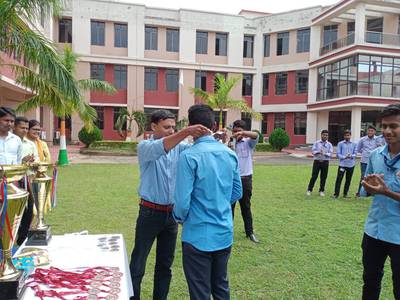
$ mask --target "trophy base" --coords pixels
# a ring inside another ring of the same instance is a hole
[[[51,230],[50,226],[47,226],[46,229],[41,229],[29,230],[28,235],[28,239],[26,243],[27,246],[47,246],[52,235],[51,234]]]
[[[17,300],[21,294],[21,288],[23,285],[24,274],[21,272],[18,277],[12,280],[0,280],[0,292],[1,290],[0,296],[0,300]]]

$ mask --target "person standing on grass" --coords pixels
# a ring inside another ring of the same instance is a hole
[[[16,135],[11,132],[14,127],[15,119],[16,118],[14,110],[10,108],[6,107],[0,107],[0,164],[21,164],[22,160],[22,142],[20,138]]]
[[[361,172],[360,181],[357,193],[356,192],[356,197],[360,197],[361,182],[363,179],[368,162],[368,159],[371,152],[377,148],[383,145],[382,139],[376,136],[376,128],[372,125],[368,127],[367,134],[366,136],[362,137],[358,143],[357,148],[357,152],[362,154],[361,155],[360,164]]]
[[[343,198],[349,198],[348,194],[353,174],[355,164],[355,160],[357,152],[356,143],[350,142],[351,136],[351,130],[344,130],[344,140],[338,143],[337,148],[337,156],[339,160],[339,165],[336,179],[334,196],[331,196],[335,199],[339,198],[341,185],[344,175],[346,174],[345,184],[343,194]]]
[[[181,154],[178,162],[177,181],[175,192],[175,206],[173,212],[175,219],[183,225],[182,234],[182,253],[183,267],[189,290],[190,300],[201,300],[210,299],[211,295],[216,300],[225,300],[230,299],[230,294],[227,267],[233,241],[233,223],[231,205],[242,197],[242,187],[239,168],[239,163],[235,153],[208,134],[196,139],[193,146]],[[201,124],[210,129],[215,125],[213,110],[208,105],[194,105],[189,110],[189,125]]]
[[[389,256],[391,263],[394,299],[400,300],[400,104],[395,104],[385,107],[381,113],[382,123],[382,131],[387,144],[371,152],[364,178],[362,182],[361,196],[373,195],[373,199],[365,225],[365,229],[362,243],[363,283],[362,300],[374,300],[379,299],[381,288],[381,282],[384,272],[385,261]]]
[[[167,299],[170,283],[172,277],[171,268],[173,262],[178,228],[176,223],[172,216],[176,175],[176,168],[179,154],[190,146],[181,142],[189,136],[197,137],[209,133],[208,129],[200,125],[191,126],[175,134],[175,115],[166,110],[157,110],[151,114],[150,120],[153,133],[152,137],[148,140],[141,141],[138,146],[138,158],[140,170],[140,185],[139,189],[140,207],[135,230],[135,242],[133,251],[131,255],[130,269],[134,295],[131,299],[139,300],[142,279],[145,273],[146,261],[155,239],[157,239],[156,260],[154,273],[153,300],[163,300]]]
[[[321,139],[315,142],[312,147],[312,152],[314,160],[313,164],[312,173],[311,179],[310,179],[306,195],[310,196],[314,187],[314,186],[320,172],[320,182],[319,195],[324,198],[325,194],[325,185],[329,167],[329,162],[332,156],[333,152],[333,148],[332,144],[328,140],[328,130],[321,130]]]
[[[243,190],[243,197],[239,200],[241,212],[244,224],[246,236],[254,243],[259,243],[259,241],[254,234],[253,229],[253,222],[250,202],[252,194],[253,157],[253,152],[257,143],[258,143],[259,135],[255,132],[249,131],[245,131],[246,123],[242,120],[236,120],[233,124],[232,133],[233,131],[233,138],[236,142],[233,150],[236,152],[239,162],[241,179]],[[235,203],[232,206],[232,217],[234,217]]]

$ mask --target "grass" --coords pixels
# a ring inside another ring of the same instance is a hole
[[[312,166],[273,166],[259,165],[255,167],[252,207],[255,232],[261,243],[257,245],[252,243],[245,238],[242,219],[238,210],[235,220],[235,241],[229,264],[231,299],[360,299],[362,282],[361,243],[364,223],[371,200],[341,199],[334,201],[329,197],[333,192],[336,167],[330,167],[325,199],[315,196],[307,198],[305,193]],[[81,231],[87,229],[91,234],[102,233],[123,233],[129,257],[133,246],[134,228],[138,210],[137,189],[139,181],[139,174],[137,165],[124,165],[73,165],[60,169],[58,195],[58,207],[46,217],[48,223],[52,225],[53,234]],[[181,258],[181,247],[178,241],[169,299],[188,299],[187,287],[182,269]],[[154,253],[154,246],[148,260],[147,269],[143,284],[143,299],[151,299]],[[391,271],[387,264],[381,299],[392,299]],[[359,175],[357,167],[350,194],[354,195]]]

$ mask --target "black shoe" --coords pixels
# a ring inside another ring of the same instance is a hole
[[[252,242],[257,243],[259,243],[259,241],[254,234],[249,234],[251,235],[247,235],[247,239],[248,237]]]
[[[342,198],[350,198],[347,194],[342,196],[344,197]]]
[[[338,199],[338,196],[336,195],[332,195],[331,198],[334,199]]]

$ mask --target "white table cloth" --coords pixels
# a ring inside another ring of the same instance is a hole
[[[99,266],[118,267],[123,274],[121,281],[121,291],[119,295],[119,300],[126,300],[133,295],[133,290],[131,280],[128,260],[123,236],[120,234],[86,235],[58,235],[52,237],[47,247],[39,247],[47,250],[49,255],[50,265],[43,267],[45,268],[51,266],[65,270],[69,270],[80,267],[94,267]],[[115,236],[119,236],[117,240],[119,247],[119,251],[114,251],[104,250],[99,247],[100,242],[99,239],[104,238],[108,239]],[[22,296],[22,300],[37,300],[32,289],[27,288]],[[16,255],[18,255],[23,248],[29,248],[24,243],[19,249]]]

